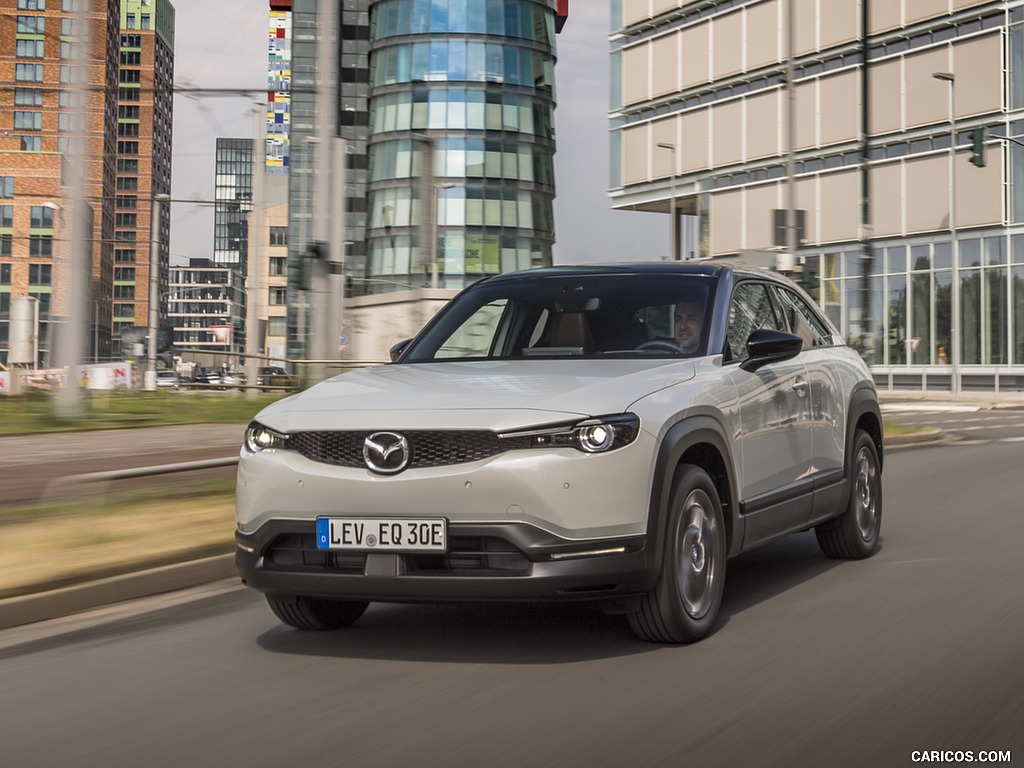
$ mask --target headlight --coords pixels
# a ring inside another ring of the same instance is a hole
[[[246,430],[244,439],[246,448],[253,453],[272,448],[281,449],[285,448],[288,436],[270,429],[254,421],[249,424]]]
[[[531,447],[554,447],[561,446],[572,447],[587,453],[598,453],[622,447],[634,441],[639,433],[640,423],[639,417],[633,414],[623,414],[590,419],[573,425],[564,425],[499,434],[499,438],[531,438]]]

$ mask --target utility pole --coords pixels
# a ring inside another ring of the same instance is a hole
[[[266,108],[264,104],[254,106],[253,171],[253,195],[249,220],[248,257],[246,281],[246,351],[245,365],[246,383],[251,387],[257,383],[260,351],[259,324],[260,295],[263,290],[261,279],[264,262],[261,257],[264,245],[262,224],[266,154]],[[247,397],[254,398],[259,390],[248,388]]]
[[[159,286],[160,248],[160,234],[161,202],[169,202],[170,198],[167,194],[157,194],[152,196],[151,207],[151,228],[148,300],[148,331],[147,362],[143,390],[154,391],[156,387],[156,357],[158,325],[158,314],[160,298]]]

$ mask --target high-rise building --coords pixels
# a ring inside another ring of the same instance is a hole
[[[155,299],[158,309],[158,328],[166,327],[169,255],[169,197],[171,188],[175,9],[168,0],[121,0],[119,63],[117,98],[117,139],[113,290],[113,319],[114,353],[130,353],[128,342],[141,342],[148,333],[150,298]],[[152,218],[155,205],[162,205],[157,236],[158,297],[149,297],[152,236]]]
[[[248,218],[252,208],[253,190],[253,170],[254,156],[252,139],[236,138],[216,138],[214,263],[237,270],[244,275],[248,273]]]
[[[753,257],[752,251],[788,250],[792,231],[801,279],[849,341],[865,356],[881,386],[948,390],[1024,388],[1024,147],[1024,7],[1019,0],[699,0],[612,0],[611,194],[616,208],[680,213],[701,219],[692,255]],[[796,229],[789,224],[791,189]],[[792,42],[789,46],[789,8],[793,11]],[[793,82],[787,84],[791,53]]]
[[[435,263],[438,286],[456,288],[497,271],[550,264],[553,239],[553,134],[555,35],[568,15],[568,0],[347,0],[336,5],[340,66],[336,76],[338,108],[329,134],[345,139],[344,190],[346,294],[354,295],[430,285]],[[317,99],[322,97],[317,41],[335,22],[324,10],[334,6],[312,0],[293,0],[292,7],[289,253],[288,356],[301,358],[309,348],[309,302],[300,285],[303,264],[313,240],[314,172],[318,147]]]
[[[39,364],[51,364],[55,323],[68,314],[71,256],[72,166],[65,161],[72,129],[76,129],[71,90],[84,91],[84,207],[89,218],[83,233],[87,244],[84,256],[92,285],[87,303],[92,357],[104,359],[110,354],[113,268],[114,197],[119,0],[93,0],[87,13],[71,0],[3,0],[0,5],[0,123],[0,278],[0,363],[7,364],[11,297],[30,296],[39,299]],[[77,88],[72,45],[78,38],[86,23],[90,42],[83,88]]]
[[[270,174],[287,173],[289,169],[290,131],[291,49],[292,42],[291,25],[291,15],[292,0],[270,0],[268,46],[268,78],[266,170]]]
[[[370,36],[370,120],[367,276],[370,292],[395,289],[388,283],[461,288],[487,274],[550,265],[553,238],[556,1],[506,0],[409,4],[403,0],[383,0],[372,6]]]

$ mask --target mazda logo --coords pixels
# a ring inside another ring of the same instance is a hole
[[[365,438],[363,448],[363,457],[367,466],[371,471],[382,474],[395,474],[405,469],[411,457],[411,453],[408,441],[403,435],[391,432],[376,432]]]

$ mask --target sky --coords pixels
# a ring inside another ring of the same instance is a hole
[[[216,138],[244,138],[254,136],[253,109],[265,99],[267,57],[266,44],[269,5],[263,0],[172,0],[176,13],[175,54],[175,85],[179,88],[251,90],[249,94],[231,96],[183,92],[175,94],[174,115],[171,228],[171,252],[174,263],[184,263],[189,258],[211,258],[213,242],[213,207],[203,202],[214,198],[214,161]],[[608,196],[609,0],[570,0],[570,17],[558,39],[556,138],[555,264],[661,259],[669,251],[669,224],[667,216],[611,210]]]

